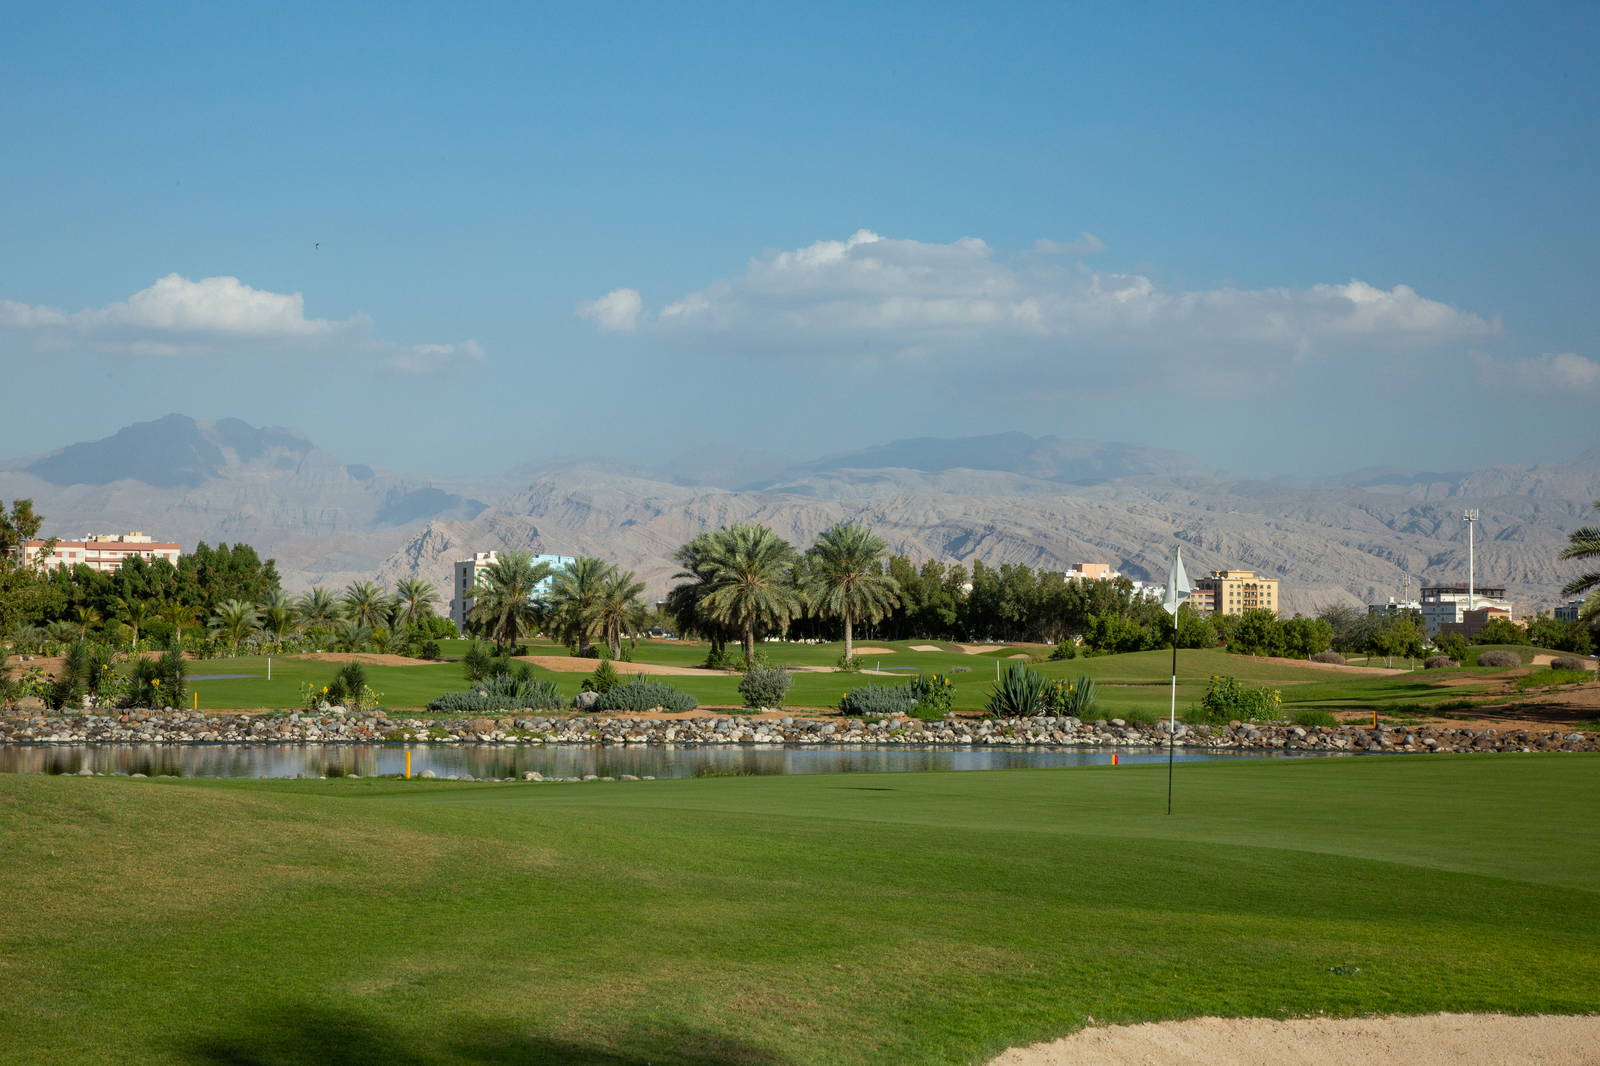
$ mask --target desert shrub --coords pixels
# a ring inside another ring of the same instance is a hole
[[[1235,677],[1214,675],[1210,678],[1206,692],[1201,698],[1200,711],[1207,720],[1219,722],[1233,720],[1257,722],[1270,722],[1280,719],[1281,695],[1277,689],[1253,688],[1241,685]]]
[[[1078,656],[1079,649],[1075,640],[1070,637],[1063,637],[1056,645],[1048,657],[1050,661],[1062,661],[1074,659]]]
[[[761,708],[778,709],[782,707],[784,698],[792,683],[790,675],[784,669],[763,665],[756,665],[745,671],[737,687],[748,708]]]
[[[1435,655],[1424,660],[1424,669],[1445,669],[1458,667],[1459,663],[1454,659],[1447,655]]]
[[[428,711],[447,713],[476,713],[507,710],[552,710],[561,707],[562,701],[554,681],[532,678],[531,670],[518,676],[501,675],[488,679],[470,690],[445,694],[428,703]]]
[[[467,680],[475,682],[485,680],[494,672],[496,660],[489,648],[480,641],[474,640],[468,646],[462,658],[462,664]]]
[[[1501,650],[1492,650],[1479,653],[1477,657],[1477,665],[1489,668],[1504,669],[1517,667],[1521,665],[1521,659],[1519,655],[1513,652]]]
[[[442,652],[441,647],[437,640],[431,638],[426,640],[420,645],[418,658],[421,658],[436,661],[442,659]]]
[[[836,663],[837,668],[842,672],[859,672],[862,668],[862,657],[858,655],[846,656],[841,654]]]
[[[704,668],[717,670],[736,671],[743,665],[742,656],[727,645],[722,645],[711,650],[703,664]]]
[[[1292,724],[1303,727],[1319,727],[1336,728],[1339,724],[1336,718],[1328,711],[1319,709],[1304,709],[1294,712],[1291,718]]]
[[[600,694],[594,706],[597,711],[650,711],[659,708],[666,711],[686,711],[696,709],[697,701],[692,695],[662,682],[650,681],[641,676],[632,680],[619,684]]]
[[[838,705],[842,713],[857,718],[903,717],[912,715],[917,709],[917,699],[908,685],[868,685],[847,692]]]
[[[1310,661],[1318,663],[1336,665],[1345,665],[1346,661],[1344,656],[1336,651],[1327,650],[1312,654],[1309,658]]]
[[[1050,711],[1057,715],[1087,718],[1093,709],[1095,698],[1095,682],[1087,676],[1081,676],[1074,680],[1060,680],[1050,683],[1046,693]]]
[[[1584,659],[1574,656],[1557,656],[1552,658],[1550,665],[1551,670],[1587,670],[1587,665]]]
[[[994,686],[986,705],[987,712],[998,717],[1029,717],[1045,713],[1050,709],[1047,693],[1047,682],[1042,676],[1030,670],[1023,663],[1014,663]]]
[[[619,685],[621,681],[614,666],[609,658],[603,658],[592,674],[585,678],[580,687],[580,691],[591,691],[604,694]]]
[[[938,720],[947,717],[953,705],[955,694],[955,685],[945,674],[935,673],[930,675],[920,675],[909,682],[908,687],[916,702],[915,716],[927,720]]]

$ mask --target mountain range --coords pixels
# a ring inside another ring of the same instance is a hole
[[[637,571],[653,593],[665,592],[676,569],[670,553],[704,528],[761,521],[802,547],[830,524],[851,519],[866,523],[912,558],[1062,568],[1084,561],[1110,562],[1132,577],[1162,578],[1175,543],[1183,545],[1190,572],[1243,567],[1280,578],[1284,610],[1309,613],[1326,604],[1415,598],[1419,585],[1467,579],[1467,544],[1461,511],[1478,508],[1477,575],[1482,585],[1503,585],[1521,606],[1549,607],[1574,568],[1556,559],[1570,530],[1592,521],[1591,501],[1600,496],[1600,448],[1562,461],[1448,473],[1389,468],[1271,480],[1239,479],[1180,453],[1135,445],[1006,433],[975,438],[913,438],[796,464],[741,448],[704,449],[655,466],[579,457],[526,465],[494,478],[429,478],[343,463],[296,430],[168,415],[98,440],[0,464],[0,498],[31,497],[57,537],[137,529],[181,542],[247,541],[274,558],[290,590],[374,578],[424,577],[446,590],[452,561],[474,551],[506,548],[601,556]]]

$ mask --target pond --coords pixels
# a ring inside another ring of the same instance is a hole
[[[413,774],[431,770],[440,777],[506,778],[534,770],[548,777],[615,776],[692,777],[704,773],[786,774],[1073,767],[1110,764],[1114,753],[1124,764],[1165,761],[1165,750],[1033,746],[1017,749],[895,745],[713,746],[660,745],[374,744],[216,744],[104,743],[100,744],[19,744],[0,746],[0,772],[63,774],[88,769],[101,773],[250,778],[322,777],[329,772],[374,776],[404,773],[406,752],[411,752]],[[1280,751],[1200,752],[1179,750],[1174,758],[1181,762],[1260,758],[1307,757],[1311,754]]]

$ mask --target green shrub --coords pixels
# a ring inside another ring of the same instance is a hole
[[[1503,650],[1491,650],[1478,653],[1477,665],[1481,667],[1500,669],[1514,668],[1521,665],[1521,658],[1517,653]]]
[[[1309,655],[1309,661],[1323,664],[1338,665],[1345,665],[1346,659],[1342,654],[1331,650],[1325,650]]]
[[[1318,709],[1301,709],[1294,713],[1291,720],[1294,725],[1310,728],[1317,727],[1336,728],[1339,724],[1336,718],[1329,711]]]
[[[941,672],[928,675],[921,675],[911,680],[907,686],[916,701],[915,716],[927,720],[938,720],[947,717],[953,705],[955,694],[954,682]]]
[[[1088,718],[1093,709],[1095,697],[1095,682],[1087,676],[1081,676],[1074,681],[1058,680],[1051,683],[1047,690],[1049,708],[1055,715],[1076,717],[1080,719]]]
[[[837,668],[842,672],[847,672],[851,673],[860,672],[863,665],[862,657],[858,655],[845,656],[842,653],[836,661]]]
[[[1079,652],[1077,643],[1072,637],[1063,637],[1056,645],[1048,657],[1050,661],[1062,661],[1075,659]]]
[[[712,648],[702,666],[707,669],[731,671],[738,671],[742,665],[742,656],[725,643],[724,645]]]
[[[1551,670],[1587,671],[1587,665],[1584,659],[1574,656],[1557,656],[1552,658],[1550,665]]]
[[[1241,685],[1235,677],[1214,675],[1210,678],[1206,692],[1201,698],[1200,711],[1206,720],[1217,722],[1236,720],[1254,722],[1272,722],[1280,719],[1281,695],[1278,690],[1265,688],[1252,688]]]
[[[1424,662],[1424,669],[1439,669],[1454,668],[1459,666],[1458,661],[1447,655],[1438,655],[1427,658]]]
[[[908,685],[868,685],[847,692],[839,704],[841,712],[852,717],[860,718],[903,717],[912,715],[917,710],[917,699]]]
[[[531,670],[521,676],[501,675],[489,679],[467,691],[450,693],[441,696],[428,703],[428,711],[446,713],[476,713],[511,710],[555,710],[563,705],[555,681],[532,678]]]
[[[782,668],[759,665],[750,668],[742,676],[738,688],[747,708],[755,709],[759,708],[778,709],[782,707],[784,698],[792,683],[790,675]]]
[[[994,686],[986,705],[987,712],[999,718],[1030,717],[1045,713],[1050,709],[1046,690],[1047,686],[1045,679],[1021,663],[1013,663],[1009,669]]]
[[[418,658],[436,661],[442,659],[442,652],[441,647],[437,640],[429,638],[420,645]]]
[[[467,680],[475,682],[485,680],[494,672],[496,660],[492,652],[481,641],[473,640],[468,646],[461,661]]]
[[[599,693],[606,693],[621,683],[620,679],[614,666],[609,658],[602,658],[599,664],[593,673],[587,677],[580,687],[582,691],[591,691]]]
[[[1130,724],[1149,725],[1165,720],[1166,715],[1147,708],[1139,707],[1118,711],[1118,716]]]
[[[657,709],[678,712],[693,710],[699,705],[693,695],[661,682],[650,681],[641,676],[613,687],[599,695],[594,708],[601,711],[651,711]]]

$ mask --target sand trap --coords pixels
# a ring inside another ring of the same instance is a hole
[[[960,648],[963,653],[970,654],[981,654],[994,651],[1001,650],[1001,645],[986,644],[980,645],[957,644],[956,647]]]
[[[1442,1014],[1418,1017],[1277,1020],[1200,1018],[1186,1021],[1087,1029],[1059,1041],[1009,1050],[993,1060],[989,1066],[1319,1066],[1326,1063],[1354,1066],[1589,1066],[1600,1063],[1600,1016],[1529,1016]]]
[[[911,645],[909,650],[920,652],[938,652],[944,650],[936,646],[930,645]]]
[[[1340,673],[1348,675],[1395,675],[1413,672],[1408,669],[1319,663],[1304,659],[1269,656],[1241,656],[1237,658],[1250,661]]]
[[[896,654],[895,649],[872,646],[858,646],[854,648],[854,654],[858,656],[863,655],[879,655]]]
[[[641,674],[679,676],[728,676],[724,671],[646,663],[630,663],[613,660],[612,664],[618,675],[624,679]],[[601,660],[568,656],[517,656],[517,660],[531,663],[554,672],[591,674],[597,668]]]
[[[335,653],[317,652],[297,654],[287,657],[296,659],[340,663],[358,662],[366,665],[385,666],[446,665],[432,660],[414,658],[392,654],[368,653]]]
[[[1576,655],[1572,653],[1566,653],[1561,657],[1578,658],[1584,661],[1584,668],[1592,670],[1600,669],[1600,662],[1588,659],[1586,656]],[[1532,658],[1531,665],[1538,666],[1549,666],[1556,656],[1548,654],[1538,654]]]

